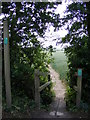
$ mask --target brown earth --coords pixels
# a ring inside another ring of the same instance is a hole
[[[80,112],[81,113],[76,113],[70,112],[66,110],[66,104],[64,99],[65,97],[65,86],[59,78],[59,74],[53,69],[51,68],[53,67],[49,66],[50,74],[53,84],[54,84],[53,89],[55,92],[55,96],[56,96],[52,103],[50,105],[50,109],[51,110],[47,111],[44,109],[36,110],[38,109],[30,110],[29,109],[25,112],[27,113],[21,114],[23,113],[16,113],[14,117],[15,118],[19,118],[17,117],[22,118],[87,118],[87,114],[83,114]],[[3,117],[6,118],[4,117],[9,118],[7,117],[11,118],[10,117],[12,118],[13,116],[7,113],[3,112]]]

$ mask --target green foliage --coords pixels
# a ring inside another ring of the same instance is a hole
[[[74,107],[76,103],[75,99],[76,101],[76,91],[72,88],[68,86],[67,85],[66,93],[65,102],[66,100],[66,105],[67,109],[70,109],[68,110],[73,109],[75,109],[72,107]]]
[[[58,23],[60,22],[59,18],[59,14],[55,14],[55,12],[54,12],[58,4],[61,4],[61,2],[55,3],[47,2],[43,2],[43,5],[42,2],[23,2],[25,1],[21,2],[9,3],[5,2],[7,3],[2,3],[3,7],[2,12],[5,14],[10,14],[9,18],[10,20],[9,22],[13,24],[11,27],[12,30],[13,27],[16,28],[16,32],[18,31],[19,37],[27,39],[26,33],[30,31],[32,31],[32,33],[38,33],[38,35],[43,36],[44,33],[47,27],[47,24],[45,23],[49,23],[51,24],[56,28],[54,29],[59,28],[59,24]],[[21,33],[19,30],[21,30],[21,29],[23,28],[23,33],[25,34],[25,36],[22,35],[22,31]],[[17,25],[17,21],[20,20],[20,21]],[[48,8],[48,12],[47,10]],[[23,27],[24,27],[25,27],[24,29]]]
[[[42,103],[41,108],[46,110],[49,111],[50,110],[50,106],[48,105],[43,105]]]
[[[11,112],[9,113],[14,114],[16,112],[24,112],[28,109],[34,109],[35,107],[35,101],[30,99],[25,95],[22,95],[22,97],[20,96],[15,95],[17,96],[15,96],[14,94],[12,97],[12,107],[11,108],[7,108],[5,101],[5,99],[2,101],[4,102],[3,105],[3,110],[7,112]]]
[[[48,70],[48,65],[52,60],[52,51],[53,49],[51,45],[48,49],[49,50],[44,49],[41,45],[40,41],[37,40],[37,36],[43,36],[44,33],[47,27],[47,23],[49,23],[56,27],[55,29],[59,27],[59,25],[55,23],[59,23],[59,15],[54,13],[53,8],[56,9],[57,4],[61,4],[59,3],[52,3],[46,2],[42,4],[43,3],[35,2],[23,2],[11,3],[5,2],[7,3],[2,3],[3,8],[2,11],[4,14],[8,14],[9,15],[8,19],[9,27],[9,31],[10,49],[11,77],[11,81],[12,95],[17,95],[12,98],[15,98],[15,101],[13,101],[13,105],[14,103],[17,107],[18,105],[18,97],[23,100],[20,103],[21,108],[22,106],[22,110],[25,104],[26,107],[27,99],[22,98],[24,95],[30,99],[34,99],[34,74],[35,69],[38,69],[43,72],[47,72]],[[48,103],[46,104],[50,103],[52,98],[51,85],[47,87],[47,89],[42,93],[43,98],[41,99],[45,99],[44,95],[45,96],[48,95],[49,99],[45,101]],[[41,84],[47,82],[47,78],[44,78],[43,75],[40,79]],[[24,105],[24,99],[26,102]],[[5,92],[3,95],[4,98],[5,94]],[[48,9],[49,11],[46,10]],[[50,11],[49,9],[50,7]]]
[[[54,91],[50,88],[52,88],[52,84],[51,84],[43,90],[41,92],[41,96],[42,100],[41,98],[41,103],[47,106],[47,102],[49,104],[52,102],[53,98],[54,97],[55,97]]]
[[[80,108],[83,110],[81,111],[88,112],[89,106],[88,104],[82,101],[81,100]]]
[[[15,111],[12,109],[18,109],[22,112],[26,110],[27,106],[29,107],[29,103],[30,103],[30,107],[33,108],[35,107],[35,104],[31,102],[28,102],[31,100],[29,99],[34,100],[35,93],[34,92],[34,73],[35,69],[38,69],[43,72],[48,72],[48,65],[50,62],[52,58],[50,56],[51,54],[50,49],[47,51],[44,50],[46,49],[43,49],[39,42],[36,38],[32,38],[29,43],[33,45],[30,47],[24,47],[20,45],[14,46],[18,48],[17,49],[12,46],[14,45],[10,46],[11,68],[11,79],[13,100],[12,103],[14,107],[11,107],[13,108],[9,111]],[[45,99],[46,94],[48,95],[49,101],[47,100],[42,103],[45,104],[50,104],[50,103],[52,100],[52,93],[51,89],[52,85],[48,86],[48,91],[43,92],[43,95],[41,95],[42,100]],[[46,83],[48,79],[47,77],[45,78],[42,76],[40,76],[40,84],[42,84]],[[4,102],[4,104],[3,105],[6,111],[6,109],[7,109]],[[37,46],[33,46],[36,44],[37,44]],[[5,94],[6,93],[2,94],[5,95]],[[16,53],[17,50],[17,55]],[[15,57],[14,55],[15,53]],[[3,88],[4,90],[4,87]]]
[[[75,77],[75,71],[76,73],[78,68],[82,68],[82,99],[84,103],[90,103],[90,97],[89,93],[90,89],[90,73],[89,75],[90,61],[89,57],[90,51],[90,46],[89,48],[90,39],[89,41],[90,37],[89,30],[87,29],[88,27],[88,19],[86,18],[89,18],[90,14],[88,14],[87,4],[82,2],[83,3],[76,2],[78,3],[73,3],[68,6],[66,11],[67,15],[64,18],[62,23],[64,26],[67,22],[67,27],[68,33],[62,40],[63,43],[69,43],[70,45],[70,46],[65,48],[65,52],[68,59],[68,66],[67,79],[69,87],[69,91],[67,88],[67,96],[69,97],[66,97],[67,101],[67,104],[70,109],[74,108],[73,107],[72,104],[75,104],[75,94],[73,90],[72,91],[73,86],[77,84],[77,77]],[[88,5],[90,9],[90,4],[88,4]],[[71,104],[71,100],[72,98],[72,102]],[[69,25],[70,24],[72,25]]]
[[[17,90],[17,95],[21,96],[22,94],[26,94],[29,98],[34,99],[34,70],[37,69],[38,69],[43,72],[47,72],[48,70],[48,64],[50,63],[51,59],[50,54],[52,54],[48,51],[45,51],[41,46],[39,42],[36,38],[34,38],[30,40],[30,42],[32,45],[32,47],[19,48],[18,50],[16,62],[13,60],[12,59],[14,59],[13,56],[13,54],[11,54],[11,59],[12,57],[11,62],[11,71],[12,85],[13,91],[16,93]],[[47,77],[45,78],[42,76],[40,76],[40,84],[45,84],[43,83],[47,82],[48,78]],[[34,44],[36,44],[37,42],[37,46],[35,47],[34,48]],[[23,91],[24,92],[19,92],[19,91]],[[13,52],[11,49],[11,53]],[[49,91],[47,92],[50,92],[50,88]],[[17,61],[18,58],[18,63]]]

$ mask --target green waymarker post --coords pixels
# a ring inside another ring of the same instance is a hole
[[[8,43],[8,38],[6,36],[4,39],[4,44],[7,45]]]
[[[82,76],[82,69],[78,69],[78,75],[79,77]]]
[[[78,68],[77,74],[78,72],[77,76],[78,74],[77,83],[77,94],[76,101],[76,105],[79,109],[81,100],[81,94],[82,82],[82,69],[80,68]]]
[[[10,76],[10,60],[9,47],[9,36],[8,23],[6,19],[3,23],[4,27],[3,25],[4,29],[4,69],[5,81],[5,85],[6,95],[6,99],[7,107],[10,108],[11,106],[11,89]]]
[[[2,19],[0,19],[0,120],[2,119],[2,25],[1,22],[2,24]],[[2,3],[0,0],[0,15],[2,12],[2,7],[1,9]]]

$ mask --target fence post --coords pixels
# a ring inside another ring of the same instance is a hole
[[[9,47],[9,36],[8,23],[6,19],[4,22],[4,61],[5,75],[5,79],[6,93],[6,99],[7,107],[10,108],[11,106],[11,90],[10,77],[10,60]]]
[[[38,76],[38,70],[35,69],[35,102],[37,106],[38,109],[40,109],[40,94],[39,90],[40,82]]]
[[[2,20],[0,20],[0,119],[2,119]],[[1,5],[2,7],[2,2],[0,0],[0,16],[2,12],[2,10]]]
[[[77,91],[76,102],[76,106],[79,107],[80,107],[81,98],[81,94],[82,82],[82,69],[78,69],[78,73],[77,84]]]

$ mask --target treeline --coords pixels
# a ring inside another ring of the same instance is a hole
[[[73,86],[77,84],[77,77],[75,77],[75,71],[76,73],[78,68],[82,68],[82,92],[81,105],[80,107],[85,110],[87,111],[90,106],[89,107],[90,99],[90,93],[89,95],[90,87],[90,72],[89,74],[90,68],[90,21],[90,2],[78,2],[80,3],[76,2],[78,3],[73,3],[68,6],[66,11],[67,15],[65,16],[63,21],[62,24],[67,24],[67,27],[68,33],[62,40],[63,43],[70,43],[70,46],[66,48],[65,47],[65,52],[68,59],[68,68],[67,79],[68,83],[67,92],[67,97],[66,99],[68,107],[73,109],[74,108],[75,108],[76,103],[75,101],[76,97],[76,93],[74,89],[73,90]]]
[[[67,103],[69,108],[71,108],[76,105],[75,104],[76,93],[73,88],[73,86],[77,84],[77,79],[74,75],[77,70],[77,68],[82,68],[83,70],[82,83],[82,98],[81,107],[86,109],[86,111],[89,107],[90,99],[90,93],[89,95],[90,87],[90,73],[89,75],[90,67],[90,15],[90,2],[74,2],[67,7],[66,14],[62,19],[59,14],[55,14],[55,9],[58,7],[56,6],[62,3],[60,2],[50,2],[52,3],[47,2],[43,3],[37,2],[24,2],[10,3],[6,2],[5,4],[3,1],[2,6],[3,6],[2,11],[6,16],[8,20],[9,25],[10,43],[10,51],[11,73],[11,80],[13,96],[13,101],[15,97],[15,96],[19,96],[26,95],[31,99],[34,99],[34,71],[37,67],[38,68],[42,71],[47,71],[47,67],[48,65],[51,61],[52,57],[49,57],[52,55],[52,51],[53,51],[51,46],[48,48],[49,52],[42,47],[41,43],[37,39],[38,35],[39,36],[43,37],[44,34],[46,29],[47,29],[48,25],[52,25],[57,31],[60,27],[64,27],[68,30],[68,34],[59,42],[65,43],[69,43],[70,45],[71,46],[65,48],[65,52],[68,59],[68,68],[67,79],[68,83],[67,96]],[[45,94],[44,92],[42,96],[44,103],[44,97],[48,104],[48,101],[52,99],[51,89],[47,88]],[[41,77],[41,81],[47,81],[47,80]],[[45,96],[49,96],[50,99],[46,100],[48,97]],[[5,91],[4,87],[4,83],[3,86],[3,91]],[[3,68],[3,73],[4,73],[4,69]],[[3,75],[3,80],[4,78],[4,74]],[[3,92],[4,94],[5,96],[5,92]]]
[[[40,71],[44,72],[48,71],[48,65],[52,60],[52,53],[53,49],[52,46],[50,46],[46,49],[42,46],[40,41],[36,38],[43,36],[47,27],[47,24],[51,24],[56,28],[54,29],[58,28],[59,16],[60,15],[56,15],[53,11],[53,8],[56,9],[57,3],[48,3],[48,2],[41,4],[43,3],[34,2],[36,3],[30,2],[19,2],[13,3],[5,2],[1,4],[3,5],[2,11],[6,17],[7,18],[3,18],[8,20],[9,27],[10,55],[11,84],[12,100],[12,105],[16,106],[17,107],[21,107],[23,111],[25,109],[23,108],[29,107],[33,105],[34,101],[35,92],[34,89],[34,73],[35,69],[39,69]],[[47,105],[51,103],[53,96],[54,95],[51,88],[52,88],[52,84],[51,83],[41,94],[41,103],[45,105]],[[3,59],[3,103],[3,108],[7,109],[6,108],[5,101],[5,97],[4,68],[4,56]],[[48,78],[46,77],[40,76],[40,84],[43,84],[48,81]],[[3,45],[2,43],[2,47],[3,49]],[[48,9],[49,11],[46,10]],[[32,102],[33,99],[33,103]],[[30,102],[31,100],[31,104]]]

